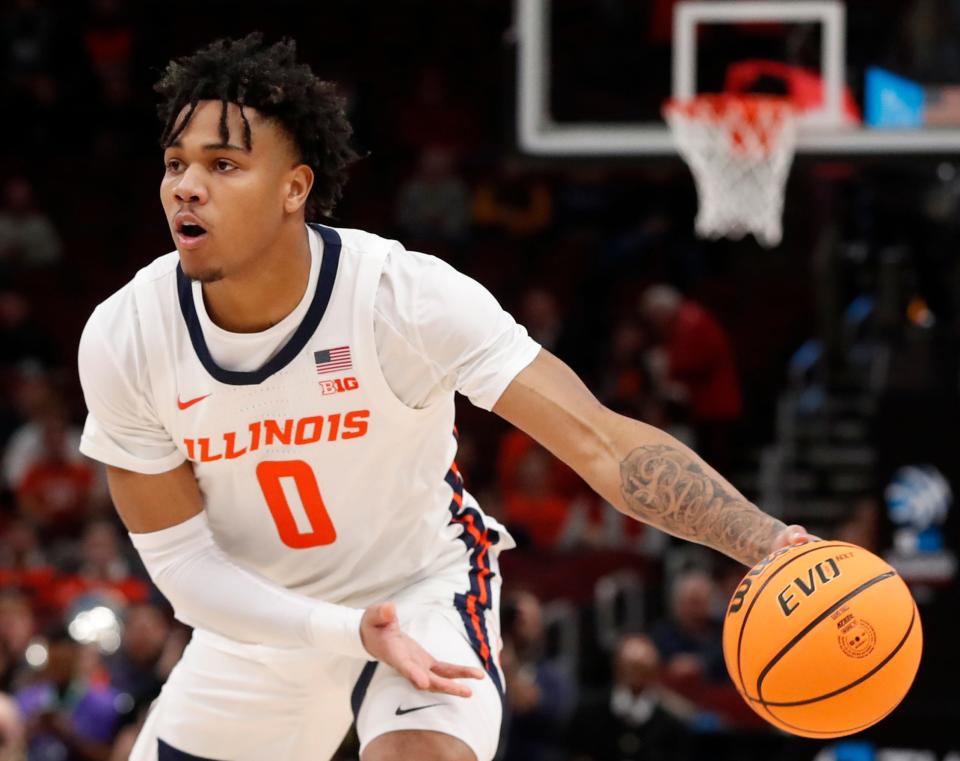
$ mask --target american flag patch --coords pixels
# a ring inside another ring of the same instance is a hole
[[[352,362],[350,348],[347,346],[333,348],[314,352],[317,374],[327,374],[347,370],[352,368]]]

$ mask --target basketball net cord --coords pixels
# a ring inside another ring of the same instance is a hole
[[[686,101],[669,101],[664,108],[664,114],[672,132],[679,153],[690,167],[697,188],[699,208],[695,224],[697,234],[702,238],[717,239],[723,237],[740,239],[751,232],[760,244],[768,248],[778,245],[782,238],[782,221],[785,187],[796,146],[796,122],[793,110],[786,99],[761,96],[729,95],[701,95]]]

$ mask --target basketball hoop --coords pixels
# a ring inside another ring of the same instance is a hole
[[[782,217],[785,186],[796,145],[796,111],[787,98],[734,93],[702,95],[686,100],[671,99],[666,102],[663,111],[678,150],[691,169],[698,191],[699,207],[695,229],[701,237],[715,239],[722,237],[739,239],[752,232],[760,244],[768,248],[776,246],[782,239]]]

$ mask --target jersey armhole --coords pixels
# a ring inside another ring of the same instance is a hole
[[[390,250],[385,248],[372,256],[361,256],[358,270],[356,302],[358,306],[354,318],[353,332],[357,339],[364,368],[370,368],[369,377],[374,385],[374,390],[378,397],[384,400],[384,408],[395,416],[409,418],[426,417],[435,412],[436,404],[421,408],[410,407],[396,395],[384,375],[377,349],[374,324],[375,316],[375,303],[380,281]]]

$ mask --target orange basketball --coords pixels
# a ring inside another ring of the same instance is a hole
[[[869,727],[889,714],[907,693],[918,668],[922,650],[922,633],[919,614],[908,588],[896,571],[879,557],[855,545],[831,541],[819,541],[783,549],[767,557],[747,573],[730,602],[724,623],[723,644],[726,666],[740,694],[759,715],[784,731],[807,737],[824,738],[848,735]]]

